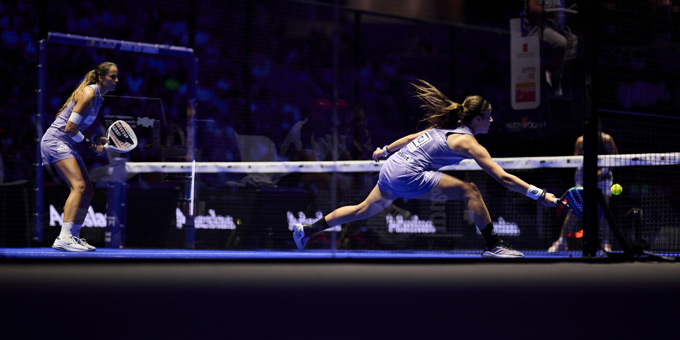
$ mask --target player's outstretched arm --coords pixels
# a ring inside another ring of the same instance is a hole
[[[406,145],[426,132],[431,129],[428,129],[412,134],[403,137],[381,148],[377,147],[372,156],[372,160],[378,161],[382,158],[388,155],[397,151]]]
[[[460,135],[455,137],[456,141],[453,143],[449,143],[453,150],[458,153],[474,159],[480,167],[498,182],[508,189],[519,193],[540,201],[544,206],[556,206],[557,199],[553,194],[546,192],[527,183],[518,177],[508,173],[499,165],[492,158],[486,149],[482,146],[472,136]]]

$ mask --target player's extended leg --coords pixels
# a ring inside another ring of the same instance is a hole
[[[481,256],[491,258],[519,258],[525,256],[520,252],[515,250],[500,239],[493,226],[490,215],[478,187],[473,183],[463,181],[447,174],[444,174],[436,187],[427,193],[417,197],[419,199],[426,199],[439,201],[446,200],[464,200],[471,215],[473,221],[484,237],[487,244]]]
[[[465,182],[459,179],[444,173],[441,179],[435,188],[424,194],[415,198],[418,199],[424,199],[436,201],[455,200],[464,200],[471,215],[474,224],[481,230],[485,228],[491,221],[490,215],[479,190],[475,184],[470,182]]]
[[[376,185],[364,201],[356,205],[344,206],[337,209],[327,215],[322,219],[311,225],[296,225],[293,235],[294,240],[298,249],[303,249],[308,241],[314,234],[324,230],[338,225],[368,218],[378,213],[383,210],[396,199],[388,194],[381,192]]]
[[[74,158],[68,158],[56,162],[55,165],[60,175],[67,183],[70,189],[70,193],[64,205],[64,215],[62,223],[62,228],[59,236],[55,241],[53,247],[61,250],[74,251],[87,251],[92,250],[87,247],[79,243],[77,238],[73,238],[72,232],[73,224],[82,225],[86,215],[93,194],[93,190],[86,171],[82,165]]]
[[[396,199],[382,192],[375,186],[364,201],[356,205],[347,206],[341,207],[337,209],[325,216],[326,223],[331,227],[371,217],[383,210],[392,203]]]

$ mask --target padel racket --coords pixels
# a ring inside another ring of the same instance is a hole
[[[583,217],[583,196],[582,198],[583,187],[578,186],[568,189],[557,201],[558,205],[565,207],[571,210],[574,214],[580,218]]]
[[[108,142],[105,146],[105,148],[118,152],[125,153],[132,151],[137,146],[138,142],[136,135],[128,123],[122,120],[118,120],[111,124],[111,125],[108,129]]]

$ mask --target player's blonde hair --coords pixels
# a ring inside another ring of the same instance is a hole
[[[424,103],[420,106],[426,110],[425,115],[421,122],[427,122],[429,127],[449,128],[454,127],[461,121],[465,124],[469,124],[475,116],[479,116],[488,110],[490,105],[485,99],[477,95],[467,96],[462,104],[454,102],[449,99],[440,91],[426,81],[418,79],[419,84],[411,84],[415,89],[414,97],[419,99]]]
[[[72,93],[57,113],[57,117],[68,105],[86,86],[99,83],[99,78],[107,75],[109,71],[112,66],[117,66],[111,62],[103,62],[94,69],[90,71],[84,76],[82,81],[76,89]]]

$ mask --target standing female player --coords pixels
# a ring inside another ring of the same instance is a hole
[[[54,242],[52,248],[67,251],[91,251],[96,249],[78,236],[94,193],[89,176],[83,161],[75,148],[75,143],[84,143],[91,150],[99,154],[104,151],[107,138],[101,137],[95,142],[85,138],[82,132],[94,122],[104,99],[102,96],[108,92],[114,90],[118,82],[118,70],[116,64],[109,62],[104,62],[86,74],[82,82],[71,95],[59,111],[55,120],[42,137],[41,144],[41,153],[43,163],[53,164],[62,178],[67,182],[70,188],[70,193],[65,203],[61,232]]]
[[[439,200],[464,200],[475,224],[484,236],[486,243],[482,256],[486,258],[519,258],[525,256],[520,252],[515,250],[501,240],[494,229],[489,213],[478,188],[474,185],[438,171],[443,166],[457,164],[464,159],[472,158],[485,171],[508,189],[523,194],[547,206],[556,206],[557,199],[554,195],[527,183],[513,175],[509,174],[494,161],[486,149],[478,143],[474,136],[481,133],[487,133],[491,122],[491,105],[480,96],[468,96],[461,105],[452,101],[430,84],[422,80],[419,85],[412,84],[416,90],[415,96],[423,101],[422,107],[427,111],[423,121],[428,122],[428,128],[423,131],[403,137],[384,147],[376,149],[373,155],[374,160],[391,155],[381,169],[377,184],[365,200],[357,205],[340,207],[323,218],[310,225],[296,225],[293,234],[294,241],[299,249],[303,249],[310,238],[316,233],[335,226],[373,216],[381,211],[398,198],[409,198]]]

